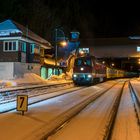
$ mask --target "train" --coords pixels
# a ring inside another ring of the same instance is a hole
[[[74,83],[79,85],[80,84],[91,84],[99,82],[102,82],[108,79],[119,78],[127,77],[126,76],[126,72],[123,70],[113,68],[109,67],[108,67],[105,65],[97,61],[97,59],[93,56],[89,55],[87,56],[83,56],[75,58],[74,64],[73,71],[72,79]]]

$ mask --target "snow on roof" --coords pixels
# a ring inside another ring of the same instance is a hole
[[[12,20],[9,20],[9,19],[5,21],[0,23],[0,36],[10,36],[12,32],[12,34],[14,34],[21,33],[23,37],[28,37],[28,38],[38,42],[50,48],[51,48],[51,44],[46,40],[36,34],[30,30],[26,27],[25,27],[22,25]]]
[[[9,33],[22,33],[21,30],[18,29],[15,25],[16,24],[12,24],[14,23],[10,20],[7,20],[1,23],[0,24],[0,36],[6,36],[11,34]]]
[[[8,30],[11,29],[9,30],[13,29],[15,30],[16,29],[17,30],[18,29],[13,23],[11,20],[7,20],[1,23],[0,24],[0,30]]]

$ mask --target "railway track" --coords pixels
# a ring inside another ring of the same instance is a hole
[[[52,92],[61,90],[65,88],[69,88],[74,87],[73,83],[64,83],[64,84],[48,85],[44,85],[27,87],[27,88],[25,87],[14,89],[3,91],[0,92],[0,104],[6,103],[12,101],[14,101],[15,100],[17,95],[28,95],[30,97],[38,96],[43,94],[47,94],[48,92],[50,93]],[[68,86],[70,87],[67,87]]]
[[[61,114],[56,118],[50,122],[51,123],[44,127],[43,130],[46,132],[42,132],[42,130],[41,128],[40,130],[36,132],[37,137],[38,136],[38,140],[39,139],[46,139],[51,135],[55,133],[66,124],[73,118],[78,115],[81,111],[91,103],[95,101],[102,96],[108,91],[114,87],[117,83],[113,84],[108,88],[101,91],[98,91],[90,96],[84,100],[83,100],[77,104],[76,104]],[[40,134],[43,133],[46,135],[42,137],[39,137],[39,136],[43,136]],[[36,139],[34,135],[31,139]],[[30,135],[29,138],[30,140]]]
[[[67,94],[71,92],[79,90],[85,88],[83,87],[76,87],[72,84],[74,83],[64,83],[66,84],[62,84],[47,86],[43,86],[35,87],[24,89],[22,89],[18,90],[18,89],[10,91],[6,91],[1,93],[0,102],[0,114],[8,112],[16,109],[16,103],[17,95],[28,95],[29,99],[28,106],[45,100],[59,96],[64,95],[62,94]]]
[[[134,98],[133,96],[138,96],[132,84],[127,80],[123,80],[121,81],[112,83],[110,82],[102,83],[98,85],[89,87],[75,87],[75,90],[71,89],[63,90],[58,91],[60,92],[53,92],[47,95],[52,95],[49,97],[45,97],[46,95],[42,95],[35,97],[29,98],[33,101],[29,103],[33,105],[30,109],[32,113],[35,111],[34,105],[39,106],[43,104],[47,104],[45,106],[46,110],[42,110],[43,112],[47,111],[47,115],[51,115],[52,117],[47,119],[40,128],[32,131],[33,135],[27,134],[24,138],[27,140],[33,139],[36,140],[40,139],[43,140],[53,140],[55,139],[60,140],[67,139],[67,140],[76,139],[81,136],[80,140],[89,140],[88,135],[91,130],[94,135],[92,138],[100,140],[113,140],[118,139],[116,140],[124,139],[130,135],[128,134],[135,132],[136,137],[132,134],[131,140],[137,140],[139,133],[139,116],[137,108],[139,108],[139,99]],[[71,134],[69,139],[66,138],[65,132]],[[134,129],[135,127],[135,131],[130,131],[132,124]],[[76,137],[72,137],[75,133],[77,136],[79,131],[79,136]],[[27,116],[30,117],[30,112],[29,110],[29,115],[27,112]],[[122,134],[119,133],[120,130],[123,130]],[[128,117],[122,117],[123,115]],[[71,130],[70,132],[66,132],[69,130]],[[46,100],[50,98],[53,99]],[[63,110],[63,105],[65,107]],[[73,128],[74,124],[76,126]],[[32,118],[33,113],[31,117]],[[131,116],[128,115],[131,114]],[[79,128],[74,128],[77,127]]]
[[[124,121],[120,116],[120,111],[122,114],[122,110],[121,109],[125,101],[123,100],[128,100],[124,97],[129,96],[130,98],[130,102],[133,101],[134,107],[134,109],[132,103],[130,103],[131,105],[129,106],[133,107],[126,113],[130,112],[133,114],[133,118],[135,118],[133,123],[135,123],[135,126],[139,125],[139,113],[138,111],[139,101],[135,94],[134,90],[131,84],[131,83],[126,81],[122,86],[122,87],[116,97],[114,95],[114,99],[112,100],[112,104],[109,105],[112,106],[108,108],[110,108],[107,116],[108,116],[104,123],[102,124],[104,127],[103,131],[102,130],[103,127],[102,127],[96,132],[101,132],[99,133],[103,135],[97,136],[94,136],[95,139],[104,140],[112,140],[117,139],[118,134],[118,131],[115,130],[119,128],[121,129],[120,126],[118,128],[118,120]],[[80,117],[81,112],[85,112],[82,110],[86,108],[85,107],[89,106],[89,104],[93,104],[105,95],[110,90],[114,87],[114,86],[110,89],[109,89],[103,93],[101,97],[101,95],[96,98],[90,102],[75,114],[70,118],[64,122],[58,127],[46,135],[43,139],[48,140],[53,140],[53,136],[55,140],[55,135],[58,136],[61,136],[61,137],[58,137],[58,140],[61,139],[65,139],[65,137],[63,134],[65,131],[65,126],[66,127],[68,126],[69,128],[69,125],[74,126],[71,122],[75,122],[73,121],[79,114]],[[135,137],[139,137],[139,128],[138,131],[136,131],[134,135],[135,139],[138,139]],[[127,132],[124,134],[120,134],[122,135],[120,139],[125,138],[126,138]],[[128,124],[124,124],[123,129],[125,129]],[[60,131],[62,130],[63,131],[64,129],[64,132],[62,132],[62,136]],[[74,125],[77,126],[78,126],[78,122],[77,124]],[[77,120],[74,121],[76,122],[79,120],[77,119]],[[136,123],[135,119],[138,120]],[[72,137],[70,139],[74,138],[76,137]],[[127,89],[127,94],[126,91],[126,87]],[[93,115],[96,117],[96,114]],[[130,129],[131,129],[131,127],[127,128]],[[130,90],[129,94],[128,91],[129,90]],[[97,125],[95,122],[95,126]],[[91,121],[89,124],[89,126],[91,122],[92,123]],[[68,133],[67,131],[65,132],[67,133]],[[98,135],[98,133],[95,134]],[[67,130],[68,130],[68,128],[66,129]],[[131,93],[131,97],[130,95]],[[123,94],[123,98],[122,96]],[[135,109],[135,113],[134,111]],[[127,119],[126,117],[125,119]],[[89,129],[88,131],[90,131]],[[127,129],[126,131],[128,131]],[[88,138],[86,139],[88,140]],[[133,140],[133,138],[131,139]],[[129,86],[129,89],[128,88]],[[136,97],[133,97],[134,96]],[[132,116],[131,117],[132,119]],[[94,132],[94,129],[93,130]],[[132,132],[133,134],[133,131]],[[119,137],[118,139],[119,140]]]
[[[123,89],[124,83],[121,89],[120,89],[118,94],[114,97],[112,102],[114,102],[109,106],[111,106],[109,110],[110,110],[108,114],[108,118],[105,123],[104,125],[103,123],[104,127],[104,131],[102,132],[103,134],[101,137],[101,139],[105,140],[109,140],[110,135],[111,135],[110,133],[114,123],[116,116],[117,112],[121,97]],[[85,108],[97,102],[99,102],[97,101],[101,99],[99,98],[104,98],[102,97],[106,95],[104,94],[106,94],[116,86],[116,84],[114,85],[105,91],[101,93],[101,94],[96,97],[95,97],[82,108],[81,109],[81,110],[72,116],[69,120],[65,121],[66,122],[59,127],[53,131],[44,138],[42,139],[46,140],[50,140],[50,136],[51,137],[56,134],[60,132],[58,131],[61,130],[65,125],[66,124],[68,123],[75,118],[77,114],[78,116],[81,112],[85,112],[82,110],[85,110]]]
[[[133,87],[130,81],[129,83],[129,87],[132,99],[135,111],[137,119],[137,121],[140,128],[140,98],[138,94],[134,88]]]

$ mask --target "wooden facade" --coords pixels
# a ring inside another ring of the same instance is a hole
[[[50,43],[37,35],[28,29],[21,25],[11,20],[7,20],[1,23],[0,24],[0,62],[15,62],[34,63],[40,63],[40,57],[44,57],[43,55],[45,49],[50,49],[51,47]]]
[[[11,79],[19,77],[24,77],[22,76],[26,73],[34,73],[38,75],[40,75],[40,70],[43,63],[42,60],[44,61],[44,53],[46,49],[51,49],[51,44],[47,41],[34,33],[25,27],[19,24],[14,21],[10,20],[3,21],[5,22],[0,23],[0,79]]]

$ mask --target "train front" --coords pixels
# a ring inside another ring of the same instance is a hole
[[[92,69],[92,61],[91,57],[78,57],[80,58],[76,58],[75,61],[73,71],[73,79],[74,83],[79,85],[84,84],[91,84],[93,82]]]

